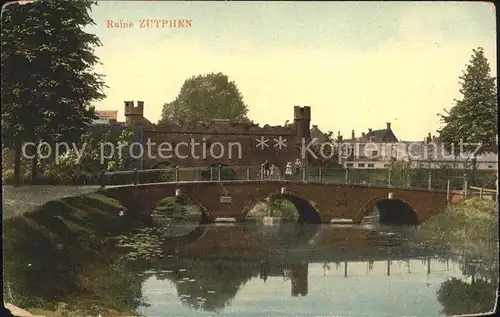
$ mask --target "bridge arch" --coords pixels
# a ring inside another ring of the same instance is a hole
[[[153,203],[151,212],[148,214],[152,214],[161,202],[169,198],[173,199],[182,204],[182,206],[195,206],[199,208],[200,212],[200,219],[199,224],[202,225],[208,223],[211,219],[212,221],[212,216],[211,214],[205,206],[199,202],[193,199],[188,195],[181,195],[180,197],[176,197],[174,195],[170,196],[166,196],[162,197]]]
[[[299,214],[298,222],[305,223],[316,224],[321,223],[321,219],[320,210],[317,204],[313,201],[295,191],[285,190],[285,193],[281,193],[281,190],[263,194],[256,197],[254,196],[245,206],[242,212],[242,218],[246,218],[247,215],[258,203],[263,201],[267,198],[279,198],[287,200],[292,203],[297,210]]]
[[[382,196],[370,200],[364,204],[358,212],[353,220],[356,224],[360,222],[376,208],[379,214],[379,223],[393,225],[418,225],[420,222],[417,212],[411,204],[402,198],[398,198],[390,199],[386,196]]]

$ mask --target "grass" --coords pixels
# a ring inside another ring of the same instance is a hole
[[[4,220],[3,226],[4,250],[4,276],[9,285],[9,293],[16,301],[15,305],[27,310],[36,315],[55,316],[76,316],[100,314],[104,316],[134,315],[134,302],[139,298],[140,290],[129,287],[136,284],[133,275],[128,274],[127,268],[115,264],[116,257],[108,238],[130,230],[138,225],[133,217],[118,215],[123,206],[119,202],[101,193],[91,194],[66,198],[49,202],[32,211],[19,216]]]
[[[498,240],[498,214],[496,210],[496,202],[489,200],[483,200],[479,198],[470,198],[448,206],[445,212],[439,214],[420,226],[425,231],[432,232],[434,238],[451,244],[468,245],[476,245]]]

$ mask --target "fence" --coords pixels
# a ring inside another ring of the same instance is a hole
[[[495,199],[497,196],[497,190],[490,189],[479,187],[469,186],[466,192],[466,195],[475,196],[480,197],[478,198],[483,199],[487,198],[490,199]]]
[[[288,180],[321,183],[362,185],[373,186],[403,188],[425,188],[430,190],[437,189],[450,191],[457,190],[464,191],[468,186],[469,179],[466,175],[458,176],[436,172],[432,170],[417,170],[395,171],[384,169],[372,169],[368,170],[352,169],[305,167],[297,170],[293,175],[285,175],[279,170],[266,170],[259,166],[217,166],[217,167],[173,168],[125,171],[107,172],[100,185],[119,185],[170,182],[179,182],[228,181]]]

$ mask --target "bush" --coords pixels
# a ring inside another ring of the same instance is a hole
[[[449,206],[446,210],[422,224],[421,228],[429,230],[436,239],[446,241],[451,243],[466,244],[470,243],[472,244],[490,241],[497,239],[498,235],[498,215],[496,211],[496,201],[482,200],[479,198],[471,198]]]
[[[14,180],[14,170],[12,169],[4,169],[2,172],[2,182],[5,184],[12,184]]]

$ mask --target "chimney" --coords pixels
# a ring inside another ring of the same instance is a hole
[[[387,130],[390,130],[391,128],[391,123],[390,122],[386,122]]]
[[[372,132],[372,128],[369,128],[368,131],[370,134]]]
[[[353,140],[354,138],[355,140],[355,130],[352,130],[352,136],[351,134]]]
[[[312,125],[313,129],[317,129],[318,127],[318,125]]]

